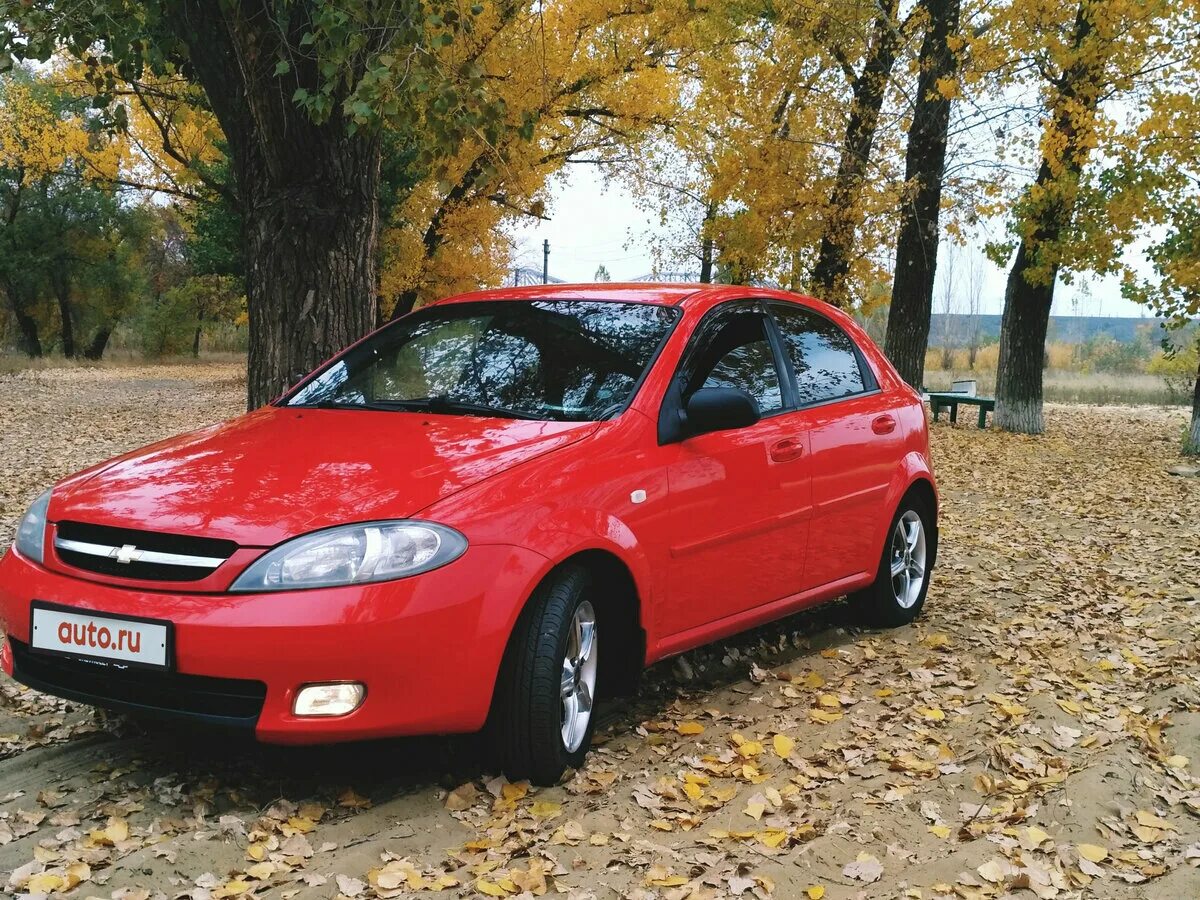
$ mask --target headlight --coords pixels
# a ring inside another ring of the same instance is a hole
[[[14,544],[21,555],[40,564],[43,560],[44,552],[44,538],[47,521],[47,511],[52,491],[48,489],[35,500],[19,524]]]
[[[467,550],[466,538],[452,529],[432,523],[399,520],[365,523],[334,527],[287,541],[262,556],[237,578],[229,590],[237,592],[285,590],[367,583],[401,578],[425,572],[451,562]]]

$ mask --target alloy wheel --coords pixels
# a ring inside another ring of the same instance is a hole
[[[892,537],[890,570],[893,593],[898,604],[905,609],[911,608],[920,596],[926,574],[926,561],[927,550],[925,530],[920,515],[912,510],[906,510],[897,523]]]
[[[572,620],[566,653],[563,663],[560,692],[562,707],[561,735],[564,747],[570,754],[578,750],[587,732],[593,707],[597,672],[597,637],[595,612],[590,602],[585,600],[577,606]]]

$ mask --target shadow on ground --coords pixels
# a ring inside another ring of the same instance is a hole
[[[227,794],[258,810],[281,798],[298,802],[313,797],[334,798],[349,785],[377,805],[435,786],[450,789],[466,781],[496,774],[485,739],[478,735],[431,736],[300,747],[263,745],[244,734],[95,711],[98,730],[41,751],[54,753],[58,770],[81,771],[69,759],[76,751],[85,755],[84,768],[93,767],[98,756],[112,769],[134,768],[137,782],[152,784],[161,777],[188,784],[216,781]],[[662,716],[670,705],[745,682],[751,659],[770,670],[796,666],[823,649],[853,642],[852,609],[842,602],[805,612],[658,664],[645,671],[635,697],[601,700],[595,742],[601,744]],[[0,762],[0,772],[12,765],[28,766],[31,760],[23,756]]]

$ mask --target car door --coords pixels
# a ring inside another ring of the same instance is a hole
[[[846,331],[831,319],[804,306],[780,302],[769,305],[794,376],[797,403],[796,428],[809,436],[813,514],[804,581],[805,589],[817,588],[872,570],[879,564],[875,542],[881,518],[892,513],[882,508],[902,447],[902,436],[893,402],[881,391],[863,355]]]
[[[811,499],[807,436],[782,414],[794,406],[790,382],[781,363],[778,341],[759,302],[737,302],[716,308],[698,326],[664,404],[659,437],[667,443],[669,538],[667,605],[662,612],[663,632],[670,635],[698,627],[799,591],[802,582]],[[691,393],[702,387],[738,387],[756,399],[763,417],[753,426],[690,436],[671,429]]]

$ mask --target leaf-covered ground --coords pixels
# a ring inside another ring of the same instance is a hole
[[[396,897],[444,889],[450,896],[693,897],[1200,897],[1200,479],[1168,476],[1184,417],[1176,410],[1052,407],[1048,435],[1034,439],[939,424],[932,435],[943,497],[942,552],[925,614],[916,626],[885,633],[856,631],[845,607],[829,606],[653,668],[634,703],[608,709],[587,768],[561,787],[536,790],[488,775],[470,739],[433,739],[298,751],[267,748],[125,721],[0,682],[0,885],[15,893],[105,897]],[[234,366],[39,371],[0,378],[0,539],[7,543],[20,512],[47,482],[122,450],[239,412],[243,389]]]

